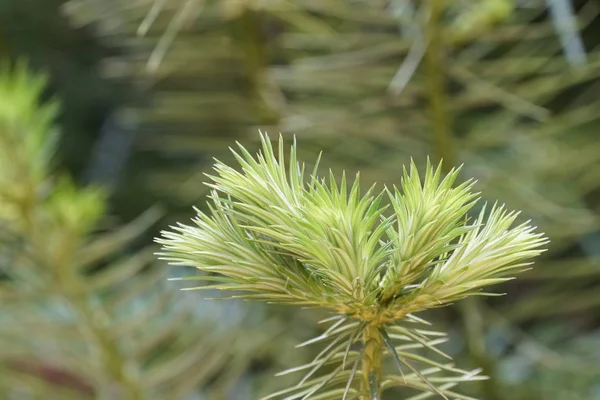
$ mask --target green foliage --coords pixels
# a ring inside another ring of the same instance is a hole
[[[0,285],[0,393],[3,398],[56,399],[147,399],[182,398],[196,391],[199,385],[210,380],[216,397],[243,371],[250,359],[244,355],[247,349],[260,344],[249,330],[245,337],[250,341],[239,342],[236,332],[206,331],[213,321],[209,316],[199,316],[191,305],[165,284],[166,276],[163,269],[153,267],[152,248],[142,248],[134,242],[158,217],[156,210],[151,210],[132,223],[114,230],[98,229],[106,207],[105,193],[99,188],[78,188],[68,176],[54,172],[52,159],[56,136],[53,124],[57,108],[56,102],[39,102],[45,83],[43,76],[30,72],[23,63],[13,67],[3,66],[0,76],[0,180]],[[216,379],[215,375],[226,362],[231,366],[231,372]]]
[[[52,131],[52,124],[58,111],[56,102],[38,106],[38,98],[45,84],[43,76],[30,76],[25,66],[21,62],[12,74],[3,74],[0,81],[0,90],[2,94],[0,102],[0,117],[2,122],[0,140],[0,184],[3,189],[2,198],[4,207],[13,207],[20,202],[30,202],[36,188],[40,187],[45,178],[51,158],[55,149],[55,137]],[[7,67],[3,66],[2,70],[6,73]]]
[[[408,378],[383,377],[387,385],[404,385],[444,396],[445,387],[436,387],[426,375],[434,371],[419,371],[406,360],[416,358],[397,350],[391,339],[414,341],[419,346],[433,348],[426,332],[387,325],[414,318],[411,314],[430,308],[435,308],[480,292],[483,287],[506,281],[511,274],[521,271],[529,264],[524,261],[540,254],[546,239],[525,223],[511,229],[517,214],[495,205],[486,216],[485,206],[475,221],[469,221],[466,213],[476,203],[477,195],[470,193],[471,181],[452,188],[459,171],[453,170],[441,180],[441,166],[435,169],[429,164],[422,183],[414,164],[405,173],[400,188],[375,194],[373,186],[361,196],[358,177],[350,186],[344,175],[339,185],[331,172],[328,183],[314,172],[305,178],[303,164],[297,162],[295,142],[286,167],[283,141],[280,137],[277,158],[267,136],[262,136],[262,153],[255,158],[243,147],[235,155],[242,169],[241,173],[218,161],[215,167],[216,174],[209,185],[212,189],[209,215],[199,211],[193,227],[183,225],[163,233],[161,257],[176,265],[189,265],[217,275],[201,275],[193,278],[215,283],[200,289],[241,290],[249,293],[240,297],[279,303],[329,308],[337,315],[332,326],[317,341],[331,339],[331,344],[307,367],[313,367],[298,386],[278,394],[296,393],[297,397],[308,398],[323,388],[337,385],[341,376],[351,385],[355,374],[344,370],[345,362],[361,361],[364,372],[379,374],[383,341],[401,371],[407,365],[414,375]],[[367,379],[368,385],[345,392],[367,398],[366,389],[370,387],[372,398],[378,398],[380,376]],[[317,369],[336,358],[340,365],[329,375],[308,380]],[[456,382],[469,379],[469,374],[422,358],[416,360],[437,368],[462,373]],[[352,345],[364,336],[361,356],[350,352]],[[387,192],[394,213],[385,216],[386,206],[380,205]],[[339,398],[339,389],[332,389],[318,398]],[[373,350],[369,340],[378,341]]]

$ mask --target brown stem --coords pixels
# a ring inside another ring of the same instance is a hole
[[[425,56],[425,61],[427,80],[427,89],[429,100],[429,109],[433,123],[435,153],[437,158],[444,159],[444,163],[445,169],[449,169],[455,163],[450,118],[447,108],[446,83],[444,71],[442,26],[441,20],[444,2],[444,0],[430,0],[429,20],[426,25],[426,33],[428,45]]]
[[[434,145],[436,157],[444,160],[443,168],[447,171],[456,163],[450,115],[447,108],[448,102],[446,90],[446,79],[444,71],[443,46],[443,32],[441,19],[444,6],[444,0],[430,0],[429,19],[426,26],[427,41],[429,44],[425,55],[428,93],[431,117],[433,121],[434,139]],[[486,353],[484,338],[484,329],[480,307],[479,299],[472,298],[461,301],[459,309],[465,329],[465,336],[471,359],[484,370],[484,374],[491,378],[482,382],[483,391],[486,399],[495,400],[499,399],[493,376],[493,363]]]
[[[278,125],[280,118],[280,112],[284,102],[283,96],[276,84],[271,78],[268,71],[269,63],[267,48],[267,40],[263,32],[259,13],[247,7],[234,21],[234,37],[244,57],[246,73],[250,88],[250,96],[257,109],[259,115],[260,123]]]
[[[361,392],[363,394],[359,400],[381,400],[381,391],[380,386],[383,343],[377,324],[370,324],[365,329],[363,336],[363,341],[364,351],[362,361],[362,369]]]

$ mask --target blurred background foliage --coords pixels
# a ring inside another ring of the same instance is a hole
[[[228,149],[237,139],[249,148],[258,147],[258,129],[297,137],[301,155],[309,162],[323,149],[326,167],[353,173],[359,170],[365,183],[398,184],[403,163],[443,158],[447,166],[464,163],[463,177],[475,177],[484,196],[520,210],[551,237],[550,252],[527,274],[499,289],[509,296],[460,303],[427,316],[451,332],[447,350],[463,366],[482,366],[492,380],[465,385],[463,391],[483,399],[600,399],[600,132],[600,2],[596,0],[287,0],[6,0],[0,3],[0,55],[6,64],[27,58],[32,69],[46,73],[49,85],[19,67],[1,70],[0,134],[2,155],[19,154],[22,168],[36,174],[11,174],[16,165],[0,158],[1,180],[0,393],[2,398],[86,398],[251,399],[286,386],[285,379],[271,377],[277,371],[309,359],[311,351],[292,347],[320,330],[315,313],[232,302],[207,302],[189,292],[178,293],[178,282],[165,282],[167,274],[179,274],[154,261],[148,244],[161,226],[191,217],[191,205],[203,207],[206,188],[202,183],[215,158],[230,161]],[[15,151],[25,138],[41,134],[47,147],[26,153]],[[54,123],[61,129],[52,163],[48,157]],[[23,109],[15,109],[16,98],[24,99]],[[74,281],[59,283],[62,272]]]

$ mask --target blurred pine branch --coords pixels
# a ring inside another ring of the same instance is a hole
[[[155,209],[150,210],[128,225],[118,227],[104,219],[106,203],[104,190],[94,187],[79,187],[56,167],[54,155],[57,134],[54,122],[59,108],[57,100],[41,101],[45,83],[43,75],[32,73],[24,63],[2,66],[0,78],[0,187],[0,290],[0,371],[0,394],[3,398],[86,399],[146,399],[183,398],[197,391],[200,386],[212,385],[214,393],[223,393],[242,375],[251,361],[246,350],[260,348],[270,336],[263,333],[258,337],[249,330],[245,332],[243,342],[235,329],[244,318],[232,316],[229,329],[214,329],[215,316],[197,313],[192,300],[183,296],[165,282],[167,275],[153,261],[153,248],[139,245],[135,240],[158,220],[160,213]],[[227,363],[228,373],[218,374]]]

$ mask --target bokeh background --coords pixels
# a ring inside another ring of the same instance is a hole
[[[551,238],[550,250],[517,280],[496,289],[508,296],[465,301],[425,315],[451,334],[445,348],[463,368],[481,366],[491,380],[462,385],[462,392],[487,400],[600,400],[600,0],[1,0],[0,5],[0,55],[4,64],[1,81],[47,103],[62,104],[50,122],[35,108],[15,138],[28,136],[27,127],[50,131],[52,120],[60,132],[55,154],[35,185],[53,188],[32,205],[29,224],[10,226],[21,214],[1,205],[21,181],[0,171],[0,220],[0,399],[254,399],[294,383],[296,377],[273,377],[276,372],[308,361],[319,349],[293,347],[324,329],[317,323],[326,313],[235,301],[205,301],[219,293],[179,292],[187,283],[167,280],[190,272],[172,270],[154,258],[152,240],[163,227],[193,217],[192,205],[203,209],[208,188],[202,184],[215,158],[230,162],[229,149],[237,140],[252,150],[258,148],[258,129],[298,141],[300,154],[309,166],[323,149],[322,168],[361,174],[363,183],[398,184],[403,166],[413,158],[418,165],[443,158],[446,166],[463,164],[462,179],[474,177],[484,198],[519,210]],[[7,65],[19,62],[48,78],[45,90],[23,84]],[[14,99],[0,98],[0,116],[4,118]],[[40,154],[24,155],[23,165],[34,165]],[[48,184],[67,174],[73,178],[70,184]],[[8,137],[11,125],[3,121],[0,137]],[[0,142],[7,155],[13,151],[7,140]],[[387,394],[389,398],[404,398],[400,391]],[[89,187],[102,186],[103,198]],[[47,206],[45,198],[61,198]]]

